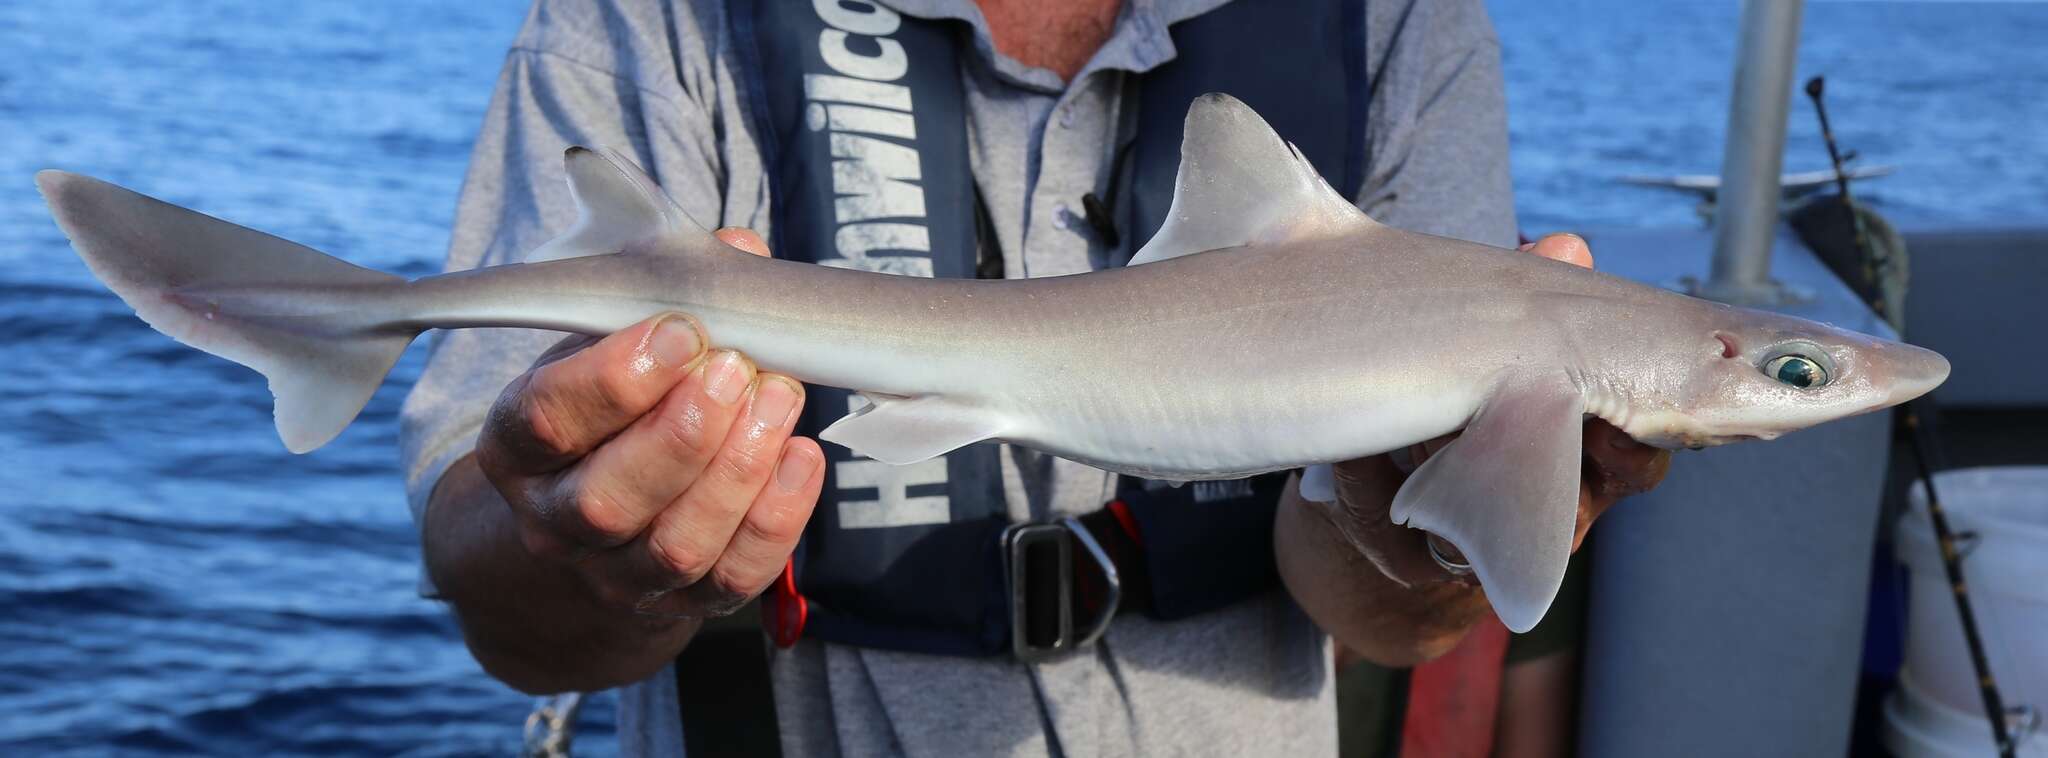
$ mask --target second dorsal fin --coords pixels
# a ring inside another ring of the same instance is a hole
[[[707,233],[683,212],[641,169],[615,150],[569,147],[564,156],[567,179],[578,210],[578,219],[567,232],[530,252],[524,260],[530,263],[621,252],[628,245],[650,239]]]
[[[1250,107],[1228,95],[1213,93],[1196,98],[1187,116],[1174,197],[1164,225],[1130,261],[1132,266],[1204,251],[1264,243],[1331,236],[1373,223],[1363,212],[1329,186],[1297,148],[1286,142]]]

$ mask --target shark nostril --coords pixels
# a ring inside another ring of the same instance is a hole
[[[1734,338],[1724,333],[1718,332],[1714,334],[1715,339],[1720,343],[1721,351],[1721,357],[1731,359],[1738,357],[1740,352]]]

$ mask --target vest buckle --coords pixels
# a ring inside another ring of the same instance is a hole
[[[1009,603],[1012,653],[1020,662],[1040,662],[1092,644],[1106,632],[1120,601],[1121,585],[1115,563],[1091,533],[1076,518],[1068,517],[1055,520],[1010,525],[1002,534],[1005,582]],[[1094,617],[1077,637],[1074,547],[1076,543],[1102,573],[1104,592]]]

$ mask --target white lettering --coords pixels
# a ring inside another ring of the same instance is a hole
[[[885,222],[850,223],[839,228],[835,234],[835,247],[840,257],[819,260],[820,265],[901,275],[931,277],[933,273],[929,250],[928,229],[922,225]],[[873,255],[877,250],[898,250],[913,253],[908,255]]]
[[[909,141],[915,141],[915,123],[913,114],[849,104],[826,106],[812,102],[807,113],[807,124],[813,131],[829,127],[833,131],[860,132],[899,138]]]
[[[911,148],[875,138],[834,132],[830,137],[833,162],[833,188],[840,197],[835,199],[835,216],[839,223],[885,218],[923,218],[925,214],[924,196],[920,187],[911,183],[921,179],[919,156]]]
[[[804,115],[809,130],[827,130],[831,153],[837,257],[818,260],[821,265],[927,278],[933,275],[919,156],[914,146],[917,136],[909,87],[890,83],[907,75],[910,61],[901,42],[885,37],[901,28],[900,15],[867,0],[812,0],[817,14],[830,27],[819,34],[819,54],[826,64],[843,75],[805,74],[804,86],[807,105]],[[835,463],[840,528],[857,529],[940,524],[950,521],[947,462],[943,456],[901,468],[861,457]],[[873,54],[856,53],[854,34],[872,38]],[[851,407],[866,402],[856,396],[848,399]],[[900,139],[910,146],[880,138]],[[882,217],[901,221],[875,222]]]
[[[861,458],[836,463],[837,486],[843,495],[837,506],[840,526],[845,529],[879,528],[946,523],[950,520],[949,499],[945,494],[917,497],[909,497],[908,488],[919,485],[944,485],[948,482],[946,457],[941,456],[917,464],[894,466],[870,459]],[[875,500],[853,500],[843,498],[847,490],[875,489]]]
[[[856,0],[813,0],[814,8],[824,22],[834,27],[850,32],[867,35],[884,35],[893,33],[900,27],[900,17],[896,12],[873,3]],[[856,10],[848,4],[864,9]]]
[[[835,247],[843,258],[861,258],[876,250],[897,250],[929,253],[929,241],[928,230],[924,225],[886,222],[850,223],[838,229],[835,235]]]
[[[1205,504],[1233,498],[1248,497],[1254,493],[1249,479],[1239,479],[1237,480],[1202,481],[1191,483],[1193,500],[1198,504]]]
[[[855,53],[846,45],[850,35],[840,30],[825,30],[820,33],[820,52],[825,62],[834,69],[846,75],[877,81],[891,81],[901,78],[908,70],[907,56],[900,43],[888,38],[873,38],[880,51],[872,56]]]
[[[909,112],[912,108],[910,91],[906,86],[824,74],[807,74],[805,78],[806,99],[815,102],[825,101],[857,103]]]
[[[893,275],[912,276],[930,278],[934,273],[929,257],[913,256],[871,256],[857,259],[839,258],[827,258],[818,260],[816,264],[829,267],[866,271]]]

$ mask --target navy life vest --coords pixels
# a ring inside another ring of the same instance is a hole
[[[770,173],[773,249],[780,258],[914,276],[974,277],[985,256],[1000,254],[976,228],[981,208],[967,153],[965,100],[960,66],[973,41],[966,24],[910,18],[863,0],[734,0],[729,7],[752,126]],[[1009,520],[996,444],[983,442],[916,466],[893,467],[826,444],[828,466],[823,496],[795,559],[795,584],[807,607],[802,635],[861,646],[955,655],[995,655],[1011,649],[998,541]],[[1126,108],[1111,178],[1088,203],[1100,233],[1094,258],[1103,265],[1121,265],[1157,231],[1172,200],[1185,114],[1195,96],[1220,90],[1256,109],[1346,196],[1355,196],[1363,178],[1366,101],[1363,0],[1237,0],[1170,28],[1179,56],[1136,80],[1137,108]],[[1220,607],[1276,586],[1270,527],[1282,475],[1261,480],[1166,488],[1125,480],[1118,489],[1145,538],[1152,581],[1147,613],[1168,620]],[[811,435],[861,403],[844,390],[813,386],[799,430]]]

